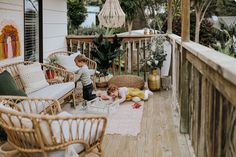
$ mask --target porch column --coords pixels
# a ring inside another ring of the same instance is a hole
[[[190,0],[182,0],[181,3],[181,16],[182,26],[181,33],[182,41],[185,42],[190,40]]]
[[[189,133],[189,96],[188,92],[189,76],[189,67],[188,62],[186,58],[187,50],[183,48],[181,48],[181,65],[180,76],[181,74],[180,86],[181,90],[180,91],[180,130],[181,133]],[[181,36],[182,42],[186,42],[190,41],[190,0],[182,0],[181,3],[181,19],[182,23]]]
[[[172,33],[172,23],[173,19],[172,6],[172,0],[168,0],[168,24],[167,33],[170,34]]]

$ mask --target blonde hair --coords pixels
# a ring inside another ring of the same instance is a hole
[[[79,54],[81,55],[76,56],[74,60],[76,62],[82,62],[86,63],[87,61],[87,60],[84,54]]]
[[[109,86],[107,90],[107,94],[109,95],[117,90],[118,90],[118,86],[117,86],[113,84],[109,85]]]

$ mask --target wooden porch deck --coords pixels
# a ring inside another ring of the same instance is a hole
[[[191,146],[189,147],[188,137],[184,135],[179,133],[179,117],[176,110],[176,107],[172,105],[172,91],[162,91],[160,92],[156,92],[145,104],[143,116],[142,123],[141,133],[137,136],[106,135],[104,140],[103,147],[105,151],[105,157],[192,157],[193,155]],[[96,155],[91,154],[87,157],[95,157]]]

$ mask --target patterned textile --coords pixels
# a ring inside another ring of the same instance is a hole
[[[45,87],[49,85],[41,68],[41,67],[40,63],[36,63],[38,62],[28,65],[18,65],[19,74],[24,87],[26,93],[28,94]]]

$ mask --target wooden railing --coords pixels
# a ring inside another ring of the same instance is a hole
[[[154,36],[150,35],[129,35],[125,36],[118,36],[123,39],[121,48],[123,51],[123,55],[118,55],[119,57],[118,58],[113,64],[111,71],[114,75],[117,74],[119,75],[124,74],[135,74],[144,76],[145,81],[146,79],[146,67],[145,65],[143,69],[141,69],[140,62],[141,59],[145,59],[148,55],[148,51],[145,50],[145,47],[150,43],[151,39]],[[96,36],[67,36],[66,39],[67,39],[68,51],[77,52],[75,51],[79,50],[88,57],[92,59],[93,59],[91,52],[91,49],[93,45],[93,40]],[[109,40],[110,40],[114,37],[112,36],[104,36]]]
[[[235,59],[193,42],[187,42],[181,43],[181,38],[175,35],[169,35],[173,48],[172,76],[173,80],[173,94],[177,103],[179,104],[180,110],[180,132],[189,134],[189,136],[194,150],[197,157],[236,157],[236,61]]]

